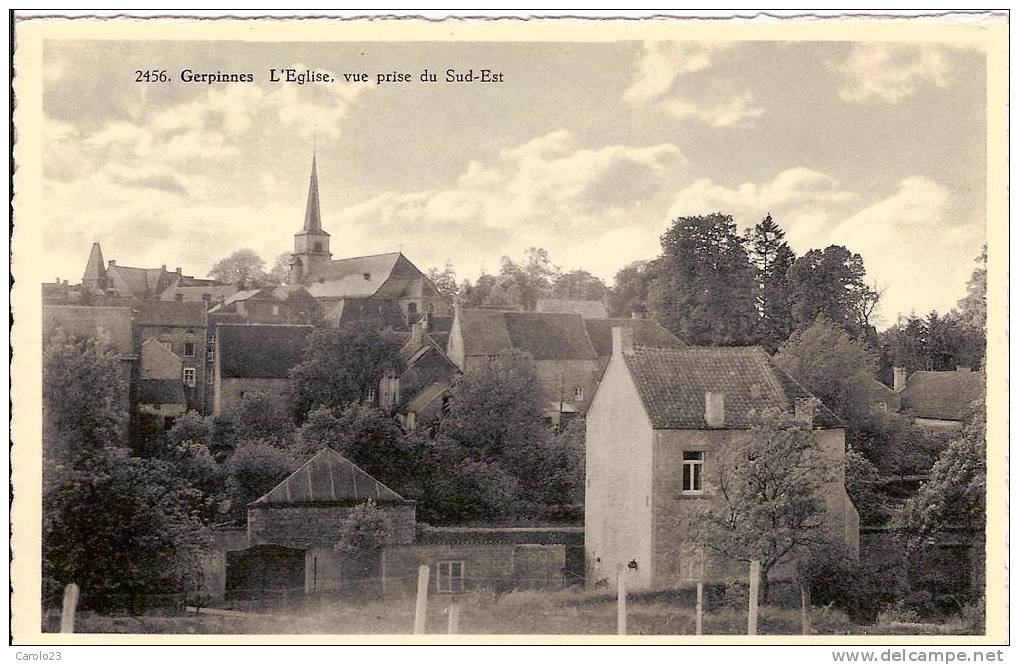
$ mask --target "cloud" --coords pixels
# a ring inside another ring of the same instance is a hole
[[[694,118],[714,127],[743,126],[750,124],[752,120],[763,114],[764,110],[753,105],[753,94],[745,90],[734,95],[714,83],[706,90],[701,101],[691,101],[689,92],[681,94],[676,90],[679,81],[689,75],[706,70],[711,66],[714,55],[731,48],[732,44],[720,42],[665,42],[645,42],[635,65],[635,78],[623,95],[624,101],[634,105],[652,106],[678,119]]]
[[[829,64],[830,68],[842,76],[842,84],[838,94],[841,99],[848,102],[878,101],[888,103],[897,103],[914,94],[925,86],[947,87],[951,79],[950,47],[932,44],[857,43],[852,47],[848,56],[844,61]]]

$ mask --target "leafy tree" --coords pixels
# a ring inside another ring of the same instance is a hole
[[[124,445],[124,429],[127,420],[126,403],[127,386],[121,372],[120,361],[110,346],[107,337],[72,337],[59,328],[48,341],[43,352],[43,453],[46,458],[55,462],[76,464],[82,457],[100,453],[105,446],[111,444]]]
[[[289,292],[284,300],[294,323],[323,327],[325,323],[325,315],[321,304],[305,288],[299,288]]]
[[[296,469],[297,462],[291,453],[268,443],[260,441],[240,441],[225,466],[227,475],[226,484],[232,508],[236,515],[242,516],[246,506],[269,491]]]
[[[294,444],[295,453],[301,458],[308,458],[324,448],[329,448],[341,452],[348,436],[341,429],[340,422],[330,408],[324,406],[320,406],[309,411],[302,425],[297,429]]]
[[[851,446],[847,446],[846,455],[846,488],[859,514],[861,524],[867,526],[884,525],[890,517],[891,505],[888,495],[883,491],[882,479],[877,467],[868,458]]]
[[[473,285],[468,280],[464,280],[460,287],[460,291],[461,301],[465,307],[477,308],[484,305],[498,282],[498,278],[493,275],[487,274],[481,274]]]
[[[509,515],[513,510],[519,486],[517,479],[496,463],[478,460],[456,442],[441,436],[426,447],[422,457],[421,492],[418,505],[420,518],[433,524],[461,524],[478,521],[492,521]]]
[[[174,447],[186,444],[200,444],[208,447],[213,442],[213,425],[211,417],[205,417],[194,410],[189,410],[174,420],[174,425],[167,434],[169,443]]]
[[[856,338],[864,338],[873,332],[869,319],[881,295],[865,282],[866,273],[861,255],[850,252],[846,247],[832,245],[823,250],[813,249],[794,261],[787,272],[791,299],[791,311],[795,327],[801,329],[811,325],[819,316],[823,316],[844,329]]]
[[[773,352],[792,332],[792,319],[788,272],[796,258],[794,253],[785,240],[785,233],[774,221],[770,214],[747,233],[746,240],[750,260],[755,269],[756,303],[758,314],[759,337],[762,344]]]
[[[964,324],[976,330],[985,331],[987,311],[986,303],[987,281],[987,248],[985,244],[977,260],[977,266],[974,270],[967,285],[967,295],[958,304],[961,319]]]
[[[460,288],[458,284],[455,270],[451,262],[447,261],[442,270],[435,267],[429,269],[427,275],[440,294],[447,302],[452,303],[458,300],[460,293]]]
[[[262,288],[272,288],[287,284],[289,282],[290,266],[292,255],[290,252],[282,252],[276,259],[271,270],[265,276],[259,285]]]
[[[520,479],[524,497],[536,503],[548,505],[560,505],[582,503],[584,494],[584,464],[586,424],[582,418],[576,418],[556,434],[534,442],[534,446],[526,452],[527,471]]]
[[[218,281],[229,284],[235,284],[240,288],[260,288],[270,282],[265,270],[265,262],[257,253],[250,249],[241,249],[236,251],[229,256],[216,262],[209,271],[209,275]]]
[[[616,273],[613,286],[608,295],[608,307],[610,316],[627,318],[635,313],[642,314],[647,312],[648,290],[654,270],[648,261],[635,261],[622,268]]]
[[[568,272],[559,274],[551,286],[551,295],[556,298],[578,300],[602,300],[609,290],[602,280],[585,270],[578,269]]]
[[[260,391],[253,391],[245,394],[230,414],[234,435],[244,440],[261,440],[272,443],[278,447],[288,447],[294,428],[291,416],[291,410],[285,397]]]
[[[535,247],[531,247],[526,250],[524,263],[518,264],[508,257],[503,257],[496,289],[490,292],[485,302],[490,306],[503,306],[502,302],[494,302],[496,295],[501,300],[519,307],[526,311],[534,311],[539,298],[547,297],[551,291],[552,283],[556,281],[560,274],[560,269],[552,264],[545,249]]]
[[[676,218],[661,239],[663,256],[655,265],[655,273],[648,295],[648,309],[657,321],[688,343],[708,345],[740,345],[752,341],[757,315],[752,267],[731,216],[715,213],[704,216]]]
[[[755,559],[760,561],[762,577],[762,599],[766,604],[769,594],[769,575],[779,564],[810,556],[814,551],[831,546],[832,536],[826,526],[826,511],[821,492],[825,484],[833,480],[832,464],[817,450],[810,426],[781,411],[770,409],[760,415],[747,434],[737,441],[718,450],[712,480],[718,501],[706,502],[680,518],[680,529],[689,535],[691,541],[728,559],[745,562]]]
[[[337,407],[347,403],[365,400],[371,392],[378,389],[379,380],[388,371],[400,373],[405,365],[399,354],[400,343],[390,336],[382,334],[366,324],[343,329],[318,329],[309,336],[302,361],[290,371],[290,376],[293,380],[294,406],[299,423],[315,406]]]
[[[125,449],[107,447],[90,458],[88,465],[80,468],[60,467],[48,475],[44,488],[42,538],[42,573],[45,596],[55,601],[67,583],[76,582],[82,590],[82,603],[87,607],[102,608],[118,600],[127,601],[126,595],[140,593],[168,593],[194,589],[200,580],[199,551],[208,545],[208,536],[199,517],[203,497],[180,478],[172,464],[161,460],[131,457]]]
[[[386,513],[376,505],[374,501],[370,500],[354,507],[342,525],[340,539],[336,547],[340,551],[351,553],[360,553],[376,551],[392,542],[394,529],[391,521]]]

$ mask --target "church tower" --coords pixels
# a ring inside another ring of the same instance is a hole
[[[294,251],[290,265],[290,284],[299,284],[318,269],[331,261],[331,254],[329,246],[330,235],[322,229],[319,196],[316,157],[313,153],[310,182],[303,229],[295,235]]]

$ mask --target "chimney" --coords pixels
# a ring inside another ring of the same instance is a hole
[[[705,394],[705,406],[704,417],[708,428],[722,428],[725,424],[724,393],[708,391]]]
[[[111,260],[108,261],[108,267],[110,267],[111,268],[116,266],[116,261],[111,259]]]
[[[812,397],[806,398],[798,398],[795,402],[795,419],[809,425],[813,425],[816,409],[816,399]]]
[[[419,321],[411,324],[411,332],[410,343],[416,346],[421,344],[423,340],[423,323]]]
[[[161,270],[164,272],[166,272],[166,264],[162,264],[161,266]]]
[[[175,271],[177,275],[181,275],[182,274],[182,270],[181,267],[177,267],[176,266]]]
[[[957,365],[956,370],[958,372],[964,373],[968,373],[972,371],[972,368],[969,366],[965,366]]]
[[[893,390],[897,393],[902,391],[905,387],[907,379],[907,373],[906,368],[897,366],[893,367]]]
[[[612,355],[618,355],[623,354],[631,356],[634,352],[633,329],[627,326],[618,326],[612,328]]]

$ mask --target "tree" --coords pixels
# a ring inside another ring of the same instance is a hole
[[[100,453],[106,445],[125,445],[124,430],[127,421],[126,398],[128,388],[121,371],[121,362],[111,348],[107,337],[73,337],[58,328],[49,340],[43,351],[43,455],[54,462],[76,464],[83,457]]]
[[[194,590],[200,579],[199,555],[202,549],[208,547],[208,535],[199,518],[202,496],[178,475],[172,464],[161,460],[131,457],[125,449],[106,447],[81,468],[59,468],[50,473],[44,486],[42,538],[42,573],[45,596],[56,602],[65,584],[75,582],[82,588],[82,604],[99,609],[128,600],[131,594],[162,594]]]
[[[378,332],[367,324],[341,329],[317,329],[309,336],[302,361],[289,372],[293,383],[294,406],[298,422],[302,422],[306,414],[316,406],[337,407],[347,403],[365,400],[378,387],[380,379],[387,372],[401,373],[405,364],[399,354],[400,343],[392,337]]]
[[[616,273],[613,286],[608,295],[608,307],[610,316],[628,318],[635,313],[642,314],[647,312],[647,305],[648,291],[653,271],[651,264],[646,261],[635,261],[622,268]]]
[[[602,280],[585,270],[577,269],[557,276],[551,287],[551,295],[555,298],[577,300],[602,300],[609,290]]]
[[[460,288],[458,284],[455,270],[451,262],[447,261],[441,271],[436,266],[429,269],[427,275],[439,293],[447,302],[452,303],[458,301],[460,294]]]
[[[284,300],[294,322],[296,323],[321,327],[325,326],[325,315],[321,304],[305,288],[296,288],[288,293]]]
[[[464,280],[460,287],[460,291],[461,301],[465,307],[469,307],[473,308],[483,306],[486,302],[492,290],[496,285],[498,280],[494,275],[482,274],[478,278],[473,286],[468,280]]]
[[[984,245],[980,254],[977,258],[977,264],[967,284],[967,295],[958,304],[961,319],[964,324],[977,330],[985,331],[987,312],[986,304],[987,282],[987,246]]]
[[[550,262],[548,252],[543,248],[531,247],[526,250],[524,262],[520,265],[507,256],[503,256],[497,285],[499,289],[494,289],[489,293],[488,300],[492,300],[494,295],[499,295],[501,299],[526,311],[535,311],[537,299],[549,296],[552,283],[558,279],[561,270]],[[498,302],[485,302],[490,306],[503,306]]]
[[[260,391],[253,391],[245,394],[230,414],[234,435],[240,439],[265,441],[282,448],[289,447],[294,427],[291,416],[292,412],[286,398],[279,395]]]
[[[791,299],[789,291],[788,272],[796,258],[785,239],[785,234],[769,214],[745,235],[749,258],[755,269],[756,303],[758,314],[758,335],[762,344],[772,352],[792,333]]]
[[[225,466],[227,474],[226,484],[231,503],[231,507],[237,516],[241,517],[246,506],[269,491],[295,470],[297,462],[290,452],[261,441],[240,441]]]
[[[655,265],[654,277],[648,292],[648,309],[657,321],[688,343],[707,345],[739,345],[751,342],[757,318],[753,270],[731,216],[715,213],[704,216],[676,218],[661,239],[663,256]]]
[[[236,251],[229,256],[216,262],[210,270],[208,274],[218,281],[229,284],[235,284],[240,288],[259,288],[268,283],[268,277],[265,271],[265,262],[257,253],[250,249],[241,249]]]
[[[167,434],[168,440],[172,448],[187,444],[197,444],[209,446],[213,443],[213,426],[211,417],[204,417],[195,410],[189,410],[175,419],[173,426]]]
[[[289,282],[290,266],[292,255],[290,252],[283,252],[276,259],[271,270],[266,274],[264,279],[260,285],[263,288],[271,288],[285,285]]]
[[[339,542],[335,549],[349,553],[363,553],[377,551],[392,541],[394,528],[391,521],[386,513],[376,505],[374,501],[370,499],[365,502],[354,507],[342,524]]]
[[[774,358],[775,363],[803,385],[810,392],[851,425],[863,418],[870,412],[868,383],[876,380],[876,357],[862,341],[855,340],[829,320],[819,318],[809,327],[793,334],[780,348]]]
[[[762,602],[768,602],[770,574],[779,564],[810,556],[814,552],[831,546],[833,534],[827,530],[825,505],[821,492],[825,484],[833,481],[832,464],[817,450],[810,426],[781,411],[770,409],[759,415],[747,434],[719,449],[712,479],[717,501],[708,502],[685,513],[679,522],[681,531],[689,534],[690,541],[726,558],[742,562],[760,560],[762,579]]]
[[[788,272],[792,316],[796,328],[801,329],[812,324],[819,316],[823,316],[843,328],[855,338],[863,338],[873,333],[869,319],[879,299],[879,293],[865,282],[866,274],[862,257],[841,246],[832,245],[823,250],[813,249],[794,261]]]
[[[418,505],[420,518],[433,524],[462,524],[474,521],[492,521],[506,516],[513,511],[519,485],[516,478],[496,463],[478,460],[462,446],[453,440],[440,436],[424,448],[422,457],[421,492]]]
[[[890,518],[891,505],[889,497],[883,490],[882,478],[878,469],[873,462],[852,446],[847,446],[846,455],[846,489],[859,514],[861,526],[884,526]]]

